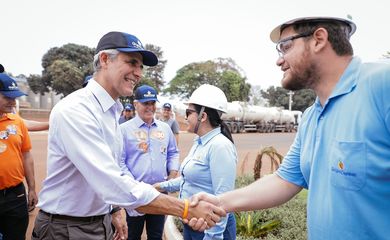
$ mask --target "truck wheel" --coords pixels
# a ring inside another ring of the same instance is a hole
[[[232,126],[232,133],[238,133],[238,125],[235,123],[233,123]]]

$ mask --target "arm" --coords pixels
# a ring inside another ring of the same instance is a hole
[[[34,167],[34,163],[32,155],[29,150],[28,152],[23,152],[23,164],[26,180],[28,187],[28,209],[30,210],[34,209],[36,204],[37,204],[38,200],[35,188],[35,182]]]
[[[127,155],[126,146],[127,145],[126,136],[127,133],[123,125],[121,125],[120,128],[121,128],[121,132],[123,137],[123,148],[121,157],[119,161],[119,166],[122,172],[123,173],[129,176],[134,179],[134,177],[130,171],[126,164]]]
[[[41,131],[48,130],[49,128],[49,122],[43,122],[35,121],[31,120],[23,119],[28,130],[29,131]]]
[[[167,149],[167,162],[168,180],[169,180],[176,177],[180,166],[179,159],[179,152],[176,141],[172,132],[167,125],[167,131],[165,132],[169,133],[169,137]]]
[[[180,190],[180,186],[182,179],[181,175],[180,177],[175,178],[168,181],[163,182],[154,184],[153,186],[159,191],[162,192],[176,192]]]
[[[282,204],[288,201],[294,196],[301,191],[302,187],[295,185],[284,180],[277,175],[273,174],[268,176],[261,178],[253,183],[243,188],[228,192],[218,196],[221,206],[228,212],[234,212],[245,211],[269,208],[277,206]]]

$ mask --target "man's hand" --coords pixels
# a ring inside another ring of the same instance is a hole
[[[31,191],[29,188],[28,197],[28,211],[30,212],[34,210],[36,205],[38,201],[38,198],[36,193],[35,190],[31,189]]]
[[[191,203],[189,209],[188,219],[192,220],[183,219],[184,223],[188,223],[191,228],[198,231],[203,231],[208,228],[213,226],[220,221],[222,217],[226,216],[225,210],[220,207],[219,201],[217,197],[215,196],[204,193],[199,193],[201,194],[197,194],[191,198]]]
[[[220,202],[217,196],[216,196],[202,192],[197,194],[196,194],[191,197],[190,208],[195,207],[200,203],[207,203],[205,202],[211,203],[214,207],[218,209],[216,212],[211,212],[211,215],[214,215],[214,217],[209,216],[203,217],[198,217],[200,218],[195,217],[189,218],[191,220],[185,219],[183,219],[183,222],[189,225],[193,230],[198,231],[203,231],[215,225],[220,219],[220,218],[216,221],[212,222],[207,220],[209,219],[208,218],[212,219],[216,219],[216,218],[219,212],[219,216],[226,216],[226,211],[225,213],[224,209],[220,208]]]
[[[123,240],[128,238],[128,231],[127,224],[123,217],[122,216],[122,210],[121,210],[112,214],[112,223],[114,226],[115,227],[114,240]]]

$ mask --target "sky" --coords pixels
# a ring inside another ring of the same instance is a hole
[[[300,16],[329,15],[343,17],[351,15],[358,29],[351,39],[355,54],[365,61],[378,61],[390,48],[390,33],[388,26],[390,22],[390,1],[386,0],[357,1],[353,0],[279,0],[275,1],[245,0],[146,0],[139,1],[126,0],[14,0],[1,2],[0,63],[13,75],[42,74],[41,58],[50,48],[63,46],[69,42],[95,48],[100,38],[109,31],[121,31],[136,35],[144,45],[150,43],[161,47],[167,62],[164,76],[166,83],[170,81],[179,69],[190,63],[210,60],[220,57],[230,57],[243,69],[249,83],[265,89],[271,86],[279,86],[282,73],[276,65],[277,55],[275,44],[270,41],[269,34],[273,28],[287,20]]]

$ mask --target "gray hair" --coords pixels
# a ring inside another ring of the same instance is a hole
[[[115,59],[120,52],[118,50],[114,49],[105,49],[107,50],[103,50],[94,55],[93,64],[94,71],[95,73],[99,71],[101,69],[101,65],[100,64],[99,58],[102,53],[106,53],[110,59]]]

